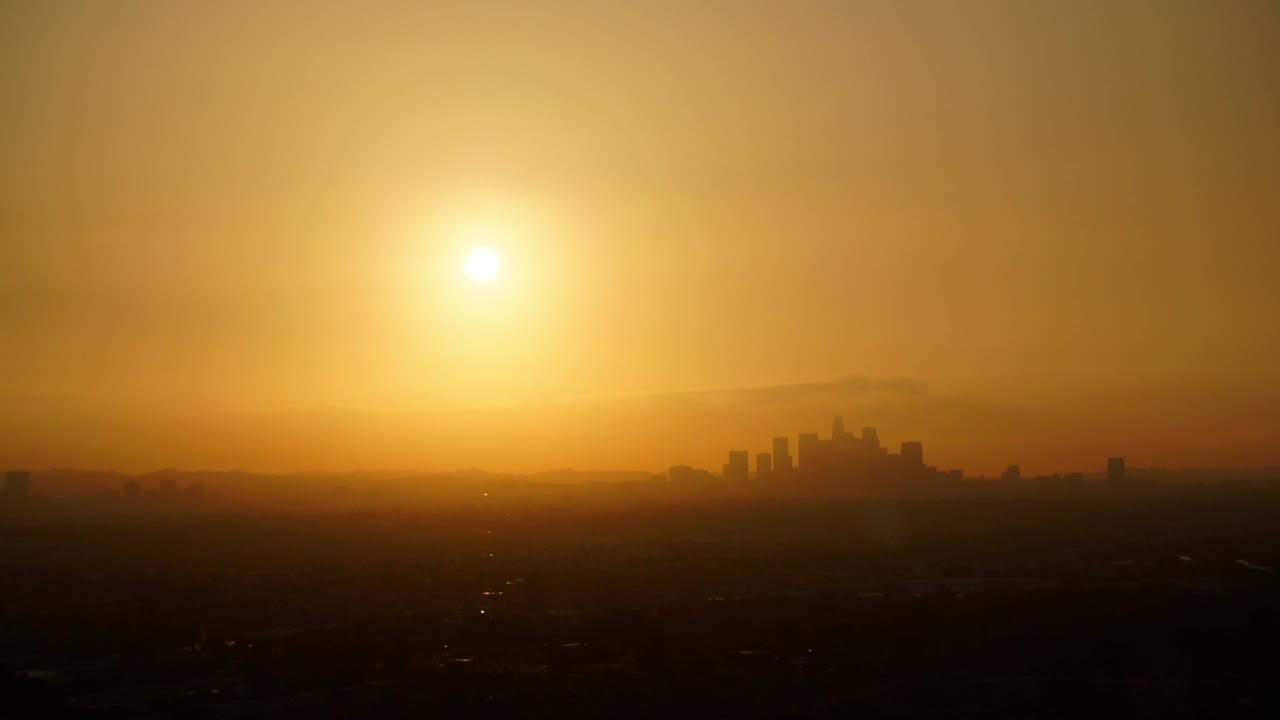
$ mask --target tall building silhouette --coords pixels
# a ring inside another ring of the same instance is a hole
[[[923,452],[922,443],[918,441],[906,441],[901,444],[900,455],[905,466],[911,468],[915,468],[923,466]]]
[[[815,433],[801,433],[798,438],[798,464],[799,468],[807,472],[817,469],[819,462],[818,454],[819,452],[819,436]]]
[[[1021,478],[1019,465],[1010,465],[1001,476],[1001,480],[1008,481],[1017,481]]]
[[[862,429],[862,440],[865,446],[869,449],[878,449],[880,445],[876,428],[868,426]]]
[[[5,497],[10,500],[16,501],[25,500],[30,497],[30,471],[11,470],[6,473],[5,493]]]
[[[772,473],[772,455],[769,453],[757,453],[756,458],[756,473],[757,479],[763,479],[769,477]]]
[[[844,422],[842,416],[835,416],[833,420],[832,429],[832,439],[835,440],[841,438],[846,434]]]
[[[789,450],[789,438],[785,436],[773,438],[772,442],[773,462],[774,471],[780,474],[789,473],[792,469],[793,465]]]
[[[1107,473],[1108,481],[1114,483],[1123,482],[1126,478],[1126,467],[1124,458],[1120,457],[1113,457],[1108,459],[1107,466]]]
[[[749,474],[749,452],[745,450],[729,451],[729,461],[725,466],[725,471],[724,475],[725,479],[734,482],[744,482],[748,480]]]

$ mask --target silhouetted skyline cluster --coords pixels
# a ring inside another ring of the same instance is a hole
[[[237,471],[165,470],[135,475],[109,471],[60,469],[7,471],[2,498],[7,507],[36,507],[31,499],[79,499],[78,508],[188,509],[198,507],[277,507],[303,511],[357,507],[386,507],[405,502],[438,503],[509,500],[515,497],[551,499],[564,487],[575,487],[572,502],[616,504],[702,495],[796,497],[945,497],[1050,491],[1069,495],[1087,487],[1130,490],[1222,487],[1280,489],[1280,469],[1267,467],[1183,468],[1143,467],[1134,472],[1120,455],[1103,459],[1087,471],[1024,476],[1019,464],[1011,464],[998,477],[966,476],[961,468],[943,469],[927,462],[923,440],[903,440],[895,453],[881,441],[877,427],[865,425],[858,434],[847,429],[842,415],[835,415],[827,438],[811,432],[798,433],[793,454],[791,436],[772,436],[768,451],[730,450],[719,473],[686,464],[671,465],[665,472],[632,471],[552,470],[530,474],[486,472],[475,467],[454,472],[368,471],[268,474]],[[609,488],[632,490],[625,495]]]
[[[722,466],[720,478],[730,482],[744,483],[752,479],[764,482],[840,482],[884,486],[909,484],[924,485],[948,482],[960,482],[967,479],[961,468],[942,470],[925,462],[923,442],[916,440],[902,441],[896,454],[882,444],[875,426],[863,426],[860,436],[846,430],[843,415],[833,417],[830,438],[821,438],[818,433],[799,433],[796,457],[791,456],[789,436],[779,436],[772,439],[770,452],[756,453],[754,475],[749,466],[750,451],[746,450],[729,450],[727,463]],[[1124,457],[1111,457],[1106,460],[1106,479],[1113,484],[1122,484],[1129,480]],[[682,482],[713,476],[710,472],[683,465],[675,465],[668,470],[668,480]],[[1084,472],[1036,476],[1035,480],[1066,486],[1078,486],[1083,482]],[[1023,479],[1019,465],[1012,463],[998,479],[1007,482],[1017,482]]]

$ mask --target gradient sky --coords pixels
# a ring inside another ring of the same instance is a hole
[[[1016,461],[1028,472],[1100,469],[1112,453],[1139,465],[1280,464],[1280,5],[1272,0],[553,2],[55,2],[0,3],[0,465],[148,468],[168,466],[269,470],[372,467],[535,469],[563,466],[658,469],[680,461],[718,468],[730,446],[765,451],[771,434],[826,430],[837,411],[853,426],[879,425],[884,441],[924,440],[928,462],[990,474]],[[505,273],[492,287],[472,286],[461,273],[463,253],[477,243],[500,251]]]

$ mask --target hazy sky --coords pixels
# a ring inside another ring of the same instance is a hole
[[[1272,0],[544,2],[49,2],[0,2],[0,465],[282,469],[331,467],[658,468],[682,461],[718,468],[730,446],[764,451],[771,434],[826,430],[837,411],[853,426],[880,425],[882,440],[923,439],[928,462],[991,473],[1019,461],[1027,472],[1100,468],[1111,453],[1139,465],[1280,464],[1280,5]],[[489,287],[467,281],[461,259],[473,244],[499,251],[504,273]]]

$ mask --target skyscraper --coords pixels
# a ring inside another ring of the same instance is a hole
[[[1125,460],[1121,457],[1113,457],[1108,459],[1107,466],[1107,473],[1108,481],[1114,483],[1123,482],[1126,478],[1126,469]]]
[[[833,421],[832,430],[832,439],[834,440],[842,437],[845,433],[845,428],[843,418],[842,416],[835,416]]]
[[[923,465],[923,452],[922,443],[918,441],[906,441],[901,444],[900,455],[905,466],[915,468]]]
[[[819,464],[817,456],[819,445],[819,439],[817,433],[801,433],[798,438],[798,467],[807,472],[815,470]]]
[[[748,480],[749,474],[749,452],[745,450],[729,451],[729,461],[725,466],[725,479],[734,482],[744,482]]]
[[[789,453],[789,438],[785,436],[773,438],[772,444],[773,456],[773,468],[779,474],[791,472],[793,466],[792,459]]]
[[[757,479],[763,479],[769,477],[772,473],[772,455],[769,453],[758,453],[756,456],[756,473]]]
[[[867,426],[862,429],[862,438],[864,445],[868,448],[879,448],[880,445],[876,428]]]

